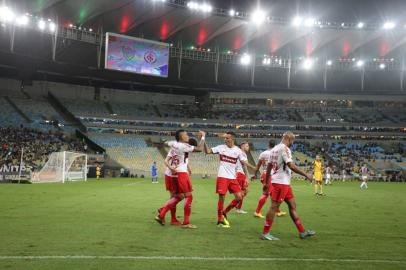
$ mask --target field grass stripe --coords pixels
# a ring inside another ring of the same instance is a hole
[[[375,259],[339,259],[317,258],[298,258],[258,257],[259,258],[251,257],[201,257],[193,256],[189,257],[175,256],[88,256],[84,255],[50,256],[44,255],[46,256],[0,256],[0,260],[177,260],[212,261],[282,261],[291,262],[295,261],[302,262],[333,262],[360,263],[370,263],[393,264],[405,264],[406,260]]]

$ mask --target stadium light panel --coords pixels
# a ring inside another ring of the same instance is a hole
[[[16,20],[16,24],[20,26],[24,26],[28,24],[29,22],[29,18],[25,15],[23,15],[19,17]]]
[[[1,7],[0,8],[0,21],[2,21],[9,22],[13,20],[15,16],[14,12],[9,8],[5,6]]]
[[[251,56],[248,54],[244,53],[240,59],[240,63],[243,65],[249,65],[251,62]]]
[[[199,8],[202,12],[207,13],[212,12],[213,8],[211,5],[204,3],[200,5],[199,4]]]
[[[379,66],[380,69],[382,70],[386,68],[386,65],[383,63],[382,62]]]
[[[271,59],[267,57],[265,57],[262,62],[264,66],[265,65],[270,65],[271,63]]]
[[[236,14],[235,10],[231,9],[230,11],[229,9],[229,15],[232,17],[234,17]]]
[[[303,21],[303,18],[299,16],[295,16],[297,17],[294,17],[292,21],[292,25],[297,27],[301,25]]]
[[[364,23],[363,22],[360,22],[357,24],[357,28],[362,29],[364,27]]]
[[[259,9],[256,9],[251,15],[251,20],[254,24],[258,26],[262,25],[265,21],[266,19],[266,15],[264,11]]]
[[[303,62],[303,69],[308,70],[312,69],[313,65],[313,60],[309,58],[306,58]]]
[[[52,22],[50,23],[49,24],[49,29],[52,33],[53,32],[56,30],[56,24]]]
[[[45,21],[41,19],[38,23],[38,27],[40,30],[44,30],[46,26],[46,25]]]
[[[332,64],[332,60],[328,60],[326,63],[327,66],[331,66]]]
[[[198,3],[194,2],[188,2],[187,5],[187,7],[193,10],[198,9],[199,6]]]
[[[308,18],[304,20],[304,26],[309,27],[310,27],[314,26],[315,22],[315,19],[313,18]]]
[[[357,67],[360,67],[364,66],[364,61],[360,60],[358,60],[356,64]]]
[[[389,22],[385,22],[383,25],[383,29],[388,30],[395,28],[396,24],[394,22],[388,21]]]

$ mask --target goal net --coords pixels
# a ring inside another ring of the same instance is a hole
[[[82,153],[63,151],[65,152],[55,152],[50,155],[48,160],[44,166],[40,171],[33,174],[32,182],[37,183],[51,182],[55,182],[76,181],[87,180],[87,155]]]

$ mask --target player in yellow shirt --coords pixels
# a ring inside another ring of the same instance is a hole
[[[316,159],[313,164],[314,166],[314,171],[315,189],[315,195],[323,195],[322,185],[323,183],[323,164],[321,159],[319,155],[318,156],[317,154]],[[320,192],[318,192],[318,191],[320,187]]]
[[[96,170],[96,174],[97,180],[99,180],[101,175],[101,169],[99,165],[97,163]]]

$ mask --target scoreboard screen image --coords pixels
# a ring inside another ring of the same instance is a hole
[[[168,78],[169,48],[169,44],[160,42],[126,36],[113,33],[106,33],[105,69],[135,73],[145,75],[150,75]]]

